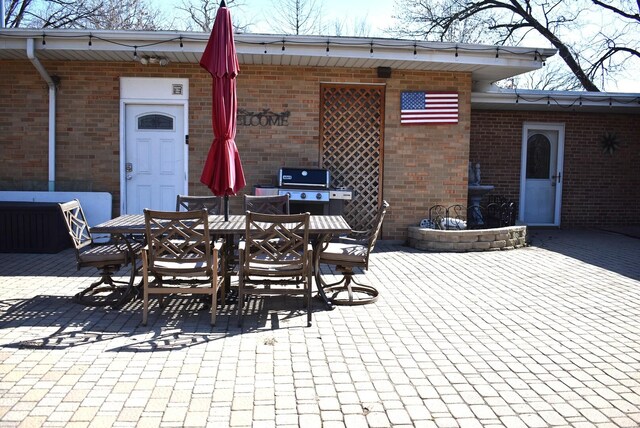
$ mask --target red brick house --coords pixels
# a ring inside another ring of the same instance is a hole
[[[638,225],[640,214],[639,193],[640,137],[636,120],[640,119],[640,95],[542,92],[500,92],[487,84],[539,68],[556,50],[374,39],[237,34],[236,41],[241,67],[238,83],[239,118],[236,140],[248,183],[243,192],[250,193],[256,185],[274,185],[278,168],[285,166],[328,168],[336,185],[355,188],[357,197],[347,205],[347,214],[357,221],[360,212],[372,209],[383,197],[392,205],[384,229],[384,239],[406,240],[408,226],[418,224],[432,205],[467,204],[469,162],[481,164],[482,182],[496,186],[494,192],[520,202],[519,221],[533,225],[597,227],[612,221]],[[23,191],[39,190],[108,192],[113,198],[111,215],[135,212],[145,205],[171,209],[177,193],[210,194],[198,180],[213,136],[211,128],[211,83],[209,74],[197,64],[209,35],[199,33],[0,29],[0,146],[0,190]],[[408,125],[401,123],[401,99],[403,92],[457,93],[458,113],[457,123]],[[231,198],[231,211],[241,211],[241,198]],[[133,186],[155,188],[150,194],[135,193]]]

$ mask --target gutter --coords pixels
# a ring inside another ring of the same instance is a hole
[[[33,38],[28,38],[26,52],[29,59],[44,80],[48,84],[49,90],[49,99],[48,154],[48,191],[55,191],[55,157],[56,141],[55,137],[56,133],[56,83],[53,77],[50,76],[35,54],[35,43]]]
[[[550,111],[574,111],[636,114],[640,113],[640,93],[591,92],[585,91],[559,91],[502,89],[494,86],[493,90],[485,92],[477,91],[472,92],[471,97],[472,109],[525,110]]]

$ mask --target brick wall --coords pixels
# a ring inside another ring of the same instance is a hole
[[[47,174],[48,120],[48,87],[31,64],[23,61],[1,61],[0,67],[0,157],[2,164],[0,171],[0,181],[3,190],[12,190],[11,185],[15,182],[34,183],[39,181],[43,187],[39,190],[46,190]]]
[[[523,112],[488,110],[475,110],[472,114],[470,160],[481,163],[482,183],[496,185],[495,193],[517,200],[519,196],[522,130],[524,122],[561,123],[565,125],[565,138],[561,227],[598,227],[610,224],[639,224],[640,210],[640,137],[637,115],[573,112]],[[612,155],[602,153],[600,138],[607,131],[616,133],[622,142],[621,147]]]
[[[386,83],[383,196],[391,205],[383,230],[384,239],[406,239],[408,227],[425,217],[429,206],[439,203],[466,203],[466,180],[469,145],[471,76],[467,73],[393,71],[392,79],[378,79],[373,69],[339,69],[242,65],[238,83],[239,107],[251,111],[270,110],[277,113],[291,111],[287,127],[261,127],[239,126],[236,139],[245,170],[247,186],[242,192],[252,192],[253,185],[274,183],[277,170],[282,166],[317,166],[319,158],[319,91],[321,82],[366,83]],[[81,190],[106,191],[113,195],[115,215],[120,204],[119,157],[119,77],[172,77],[189,78],[190,91],[189,108],[189,186],[191,194],[209,194],[208,190],[199,181],[201,169],[213,136],[210,121],[211,84],[209,75],[196,64],[170,64],[166,67],[145,67],[137,63],[45,62],[44,66],[50,74],[60,76],[57,109],[57,147],[56,160],[57,180],[79,182],[87,187]],[[0,171],[0,182],[20,182],[35,180],[47,183],[47,142],[48,88],[31,64],[25,61],[0,61],[0,121],[3,131],[0,136],[1,157],[5,166]],[[460,95],[460,123],[456,125],[399,126],[399,101],[402,90],[458,91]],[[237,212],[241,209],[241,198],[232,198],[231,210]]]

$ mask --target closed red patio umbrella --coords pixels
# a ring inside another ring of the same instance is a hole
[[[235,143],[237,110],[236,77],[239,71],[239,66],[236,52],[230,11],[222,0],[216,16],[209,40],[200,61],[200,65],[212,75],[212,125],[214,136],[201,176],[200,181],[209,187],[214,195],[224,197],[225,220],[228,220],[228,197],[235,194],[246,185],[240,157]]]

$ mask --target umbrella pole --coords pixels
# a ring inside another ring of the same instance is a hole
[[[228,221],[229,219],[229,196],[225,194],[224,199],[224,217],[225,221]]]

